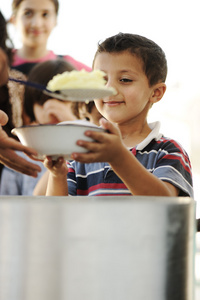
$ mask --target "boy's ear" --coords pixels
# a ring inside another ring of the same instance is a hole
[[[150,98],[150,101],[152,104],[157,102],[161,100],[166,90],[166,84],[162,82],[163,83],[160,83],[156,84],[153,88],[152,94]]]

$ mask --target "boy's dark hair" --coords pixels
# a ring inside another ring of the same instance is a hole
[[[45,87],[48,83],[53,77],[54,76],[58,74],[62,74],[63,72],[75,70],[75,68],[69,63],[65,60],[61,58],[58,58],[54,60],[50,60],[40,63],[36,64],[29,73],[28,78],[29,81],[38,83],[44,85]],[[34,104],[36,103],[40,105],[43,105],[47,100],[53,98],[36,89],[35,89],[31,87],[26,87],[25,89],[24,102],[24,110],[26,114],[30,117],[31,122],[35,121],[35,117],[33,109]]]
[[[151,40],[139,35],[127,33],[120,33],[108,38],[102,42],[98,44],[98,47],[94,59],[95,60],[97,54],[102,52],[115,53],[119,53],[124,51],[128,51],[132,54],[138,57],[142,61],[143,65],[143,69],[148,79],[150,87],[157,83],[161,82],[165,82],[167,74],[167,63],[165,54],[161,48],[157,44]]]

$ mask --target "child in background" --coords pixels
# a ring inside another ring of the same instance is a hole
[[[77,119],[72,110],[72,104],[77,102],[66,101],[62,101],[51,97],[38,90],[31,87],[26,87],[25,91],[24,102],[24,113],[23,111],[24,124],[27,125],[34,122],[38,124],[46,124],[50,123],[52,124],[56,124],[63,121],[72,121]],[[62,58],[58,58],[56,59],[47,61],[40,63],[33,67],[29,74],[28,79],[29,81],[38,83],[47,86],[48,82],[56,75],[69,71],[69,72],[76,69],[73,66]]]
[[[21,37],[22,47],[14,51],[14,59],[12,67],[19,70],[25,74],[28,74],[33,66],[39,62],[54,59],[58,57],[53,51],[47,49],[48,39],[52,31],[55,27],[57,23],[57,17],[59,8],[59,4],[58,0],[12,0],[12,16],[10,22],[14,24],[16,28],[19,32]],[[92,69],[68,55],[64,55],[63,58],[73,65],[77,70],[85,69],[85,70],[89,71]],[[67,36],[65,40],[67,40]]]
[[[43,163],[50,171],[46,195],[87,195],[91,196],[110,195],[139,195],[162,196],[193,196],[191,165],[187,154],[183,148],[174,140],[164,136],[159,131],[159,122],[149,124],[147,120],[148,110],[155,104],[161,100],[166,90],[167,62],[163,50],[154,42],[144,37],[138,35],[121,33],[107,39],[99,45],[93,61],[93,68],[103,70],[106,74],[107,86],[113,86],[117,91],[116,95],[110,96],[103,99],[94,99],[98,111],[106,118],[99,121],[106,132],[85,131],[85,135],[94,138],[94,143],[81,140],[76,141],[78,145],[87,149],[88,153],[72,153],[73,161],[67,165],[62,157],[58,159],[56,163],[48,156]]]
[[[36,124],[57,123],[68,120],[77,120],[71,109],[71,102],[65,101],[61,101],[50,97],[46,95],[40,91],[30,87],[25,87],[24,110],[23,114],[24,118],[24,124],[28,125],[32,124]],[[6,167],[3,168],[1,181],[0,186],[0,195],[32,195],[34,188],[38,181],[46,170],[41,161],[34,162],[40,166],[42,171],[39,174],[37,178],[33,178],[19,173]],[[62,59],[57,59],[55,60],[45,61],[45,62],[38,64],[31,70],[29,75],[28,80],[40,83],[40,84],[47,85],[48,81],[52,79],[52,77],[58,74],[67,71],[71,71],[75,69],[69,63]],[[23,157],[25,155],[18,153]]]
[[[79,119],[84,119],[98,126],[99,126],[99,121],[102,116],[97,109],[95,105],[94,101],[90,101],[89,103],[85,102],[76,102],[72,104],[72,110],[75,116]]]

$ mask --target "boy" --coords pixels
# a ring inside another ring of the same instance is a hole
[[[152,105],[161,100],[166,90],[165,82],[167,73],[167,64],[164,52],[156,43],[144,37],[132,34],[120,33],[107,39],[99,45],[93,61],[93,69],[100,69],[106,73],[107,86],[113,86],[117,91],[116,95],[107,97],[103,99],[95,99],[95,104],[98,110],[105,118],[100,120],[100,125],[106,130],[105,134],[86,130],[85,135],[93,138],[96,142],[77,141],[77,144],[87,149],[89,153],[72,153],[73,161],[67,166],[62,157],[57,162],[53,162],[48,156],[43,164],[50,170],[46,195],[87,195],[91,196],[110,195],[144,195],[167,196],[193,196],[191,168],[190,162],[187,154],[177,142],[163,136],[159,132],[159,122],[148,124],[147,119],[148,112]]]

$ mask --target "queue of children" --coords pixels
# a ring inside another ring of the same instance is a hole
[[[7,31],[7,24],[1,12],[0,13],[0,23],[1,27],[0,34],[0,47],[3,48],[8,59],[9,72],[9,76],[18,79],[25,80],[28,73],[36,64],[50,59],[53,60],[61,56],[56,54],[52,51],[47,49],[47,45],[48,39],[57,22],[57,17],[59,9],[59,2],[55,0],[34,1],[26,0],[19,1],[17,0],[12,0],[12,15],[9,21],[14,24],[21,37],[22,43],[21,49],[14,49],[12,42],[9,37]],[[2,122],[7,135],[17,140],[17,137],[13,136],[11,133],[12,128],[24,125],[22,116],[23,102],[24,86],[12,81],[9,81],[0,88],[0,108],[7,114],[8,118],[7,122]],[[22,167],[17,167],[17,169],[31,175],[33,174],[32,169],[34,167],[34,176],[37,176],[38,168],[35,164],[31,163],[24,158],[20,157],[16,154],[14,157],[22,163]],[[68,55],[64,55],[63,59],[70,64],[76,69],[81,69],[83,68],[89,71],[91,68],[80,62]],[[0,161],[0,176],[4,164],[5,160],[2,158]],[[28,170],[24,170],[23,164],[30,166]],[[36,152],[30,149],[28,150],[24,147],[22,148],[29,152]]]

